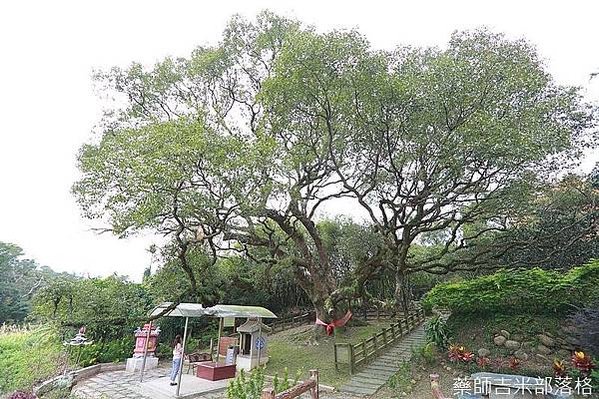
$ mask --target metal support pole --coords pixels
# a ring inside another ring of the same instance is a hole
[[[259,335],[257,342],[259,343],[258,348],[258,367],[260,367],[261,358],[262,346],[263,345],[262,340],[262,327],[261,329],[262,322],[260,316],[258,319],[259,327],[259,331],[258,335]]]
[[[152,327],[152,321],[150,321],[148,331],[146,335],[145,345],[143,358],[142,365],[140,372],[140,382],[143,382],[143,377],[144,375],[147,356],[149,341],[151,333]]]
[[[185,317],[185,326],[183,339],[182,350],[182,355],[181,362],[179,366],[179,369],[177,379],[176,397],[180,397],[181,378],[182,376],[183,364],[185,356],[185,350],[187,335],[188,321],[189,317]]]
[[[246,336],[245,340],[250,339],[250,345],[249,359],[250,357],[249,370],[253,369],[252,368],[252,364],[254,356],[254,348],[255,344],[253,344],[251,339],[251,335],[246,335]]]
[[[217,346],[216,344],[217,349],[216,362],[218,366],[220,354],[220,342],[222,334],[223,326],[223,317],[219,318],[219,331],[218,335]]]

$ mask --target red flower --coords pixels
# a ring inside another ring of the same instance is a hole
[[[478,366],[484,369],[485,368],[491,363],[490,359],[486,357],[478,357],[476,362]]]
[[[589,374],[595,367],[590,356],[581,351],[575,351],[571,359],[572,365],[585,374]]]
[[[471,352],[466,350],[465,346],[450,345],[448,352],[448,356],[451,362],[455,362],[460,361],[465,363],[470,362],[474,359],[474,354]]]
[[[470,362],[474,359],[474,355],[473,353],[468,351],[465,351],[460,354],[459,359],[464,362]]]
[[[517,370],[520,366],[521,362],[518,358],[512,357],[509,360],[509,368],[513,370]]]

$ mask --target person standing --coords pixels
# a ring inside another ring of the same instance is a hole
[[[178,384],[175,381],[181,367],[182,357],[183,359],[183,353],[182,340],[180,335],[176,335],[176,336],[172,344],[173,350],[173,357],[172,368],[170,376],[170,381],[171,379],[170,385],[173,386]]]

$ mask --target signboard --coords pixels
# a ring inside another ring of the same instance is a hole
[[[261,350],[265,348],[266,344],[266,341],[264,337],[257,337],[256,340],[255,344],[256,348],[257,349]]]
[[[350,362],[349,355],[349,351],[347,346],[335,346],[337,362],[340,363],[348,363]]]
[[[223,327],[234,327],[235,325],[235,318],[233,317],[224,317],[223,320]]]
[[[235,348],[229,348],[227,351],[226,357],[225,360],[225,365],[230,365],[235,364],[235,356],[236,358]]]

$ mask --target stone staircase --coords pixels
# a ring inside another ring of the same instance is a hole
[[[350,394],[357,395],[372,395],[385,384],[392,376],[398,372],[402,362],[407,361],[412,357],[412,348],[421,345],[425,342],[425,322],[404,337],[394,346],[389,348],[381,355],[362,370],[352,376],[349,382],[341,387],[340,391]]]

